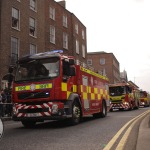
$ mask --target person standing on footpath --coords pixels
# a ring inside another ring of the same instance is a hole
[[[2,89],[0,92],[0,117],[4,117],[3,102],[2,101]]]
[[[5,104],[7,100],[7,98],[6,94],[4,90],[1,90],[2,101],[2,105],[3,109],[2,107],[3,113],[3,118],[5,116],[6,112],[6,104]]]

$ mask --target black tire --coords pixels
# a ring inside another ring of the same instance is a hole
[[[106,102],[104,100],[102,103],[102,112],[101,112],[94,114],[93,115],[94,118],[103,118],[107,116],[107,109]]]
[[[78,101],[74,101],[72,105],[72,114],[71,121],[71,125],[76,125],[80,123],[81,119],[81,109],[80,105]]]
[[[113,108],[112,107],[109,111],[109,112],[113,112]]]
[[[34,121],[21,121],[24,126],[24,127],[29,128],[31,128],[35,126],[36,122]]]
[[[136,107],[135,105],[134,109],[139,109],[139,102],[137,102]]]
[[[128,110],[131,111],[133,110],[133,105],[130,101],[130,106]]]
[[[100,114],[101,118],[103,118],[107,116],[107,109],[106,102],[104,100],[102,103],[102,112]]]

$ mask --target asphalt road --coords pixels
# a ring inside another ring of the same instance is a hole
[[[91,116],[84,118],[83,123],[82,121],[79,125],[73,126],[69,126],[67,122],[65,121],[50,121],[42,123],[36,124],[35,128],[29,129],[24,128],[20,122],[9,121],[5,121],[4,124],[4,133],[2,138],[0,141],[0,150],[22,150],[20,149],[27,150],[82,150],[102,150],[120,129],[121,128],[130,120],[141,114],[149,109],[150,108],[139,108],[141,109],[130,111],[123,111],[109,112],[107,117],[105,118],[95,119]]]

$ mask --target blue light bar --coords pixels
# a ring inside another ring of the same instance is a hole
[[[63,53],[63,50],[51,50],[53,51],[49,51],[52,53]]]

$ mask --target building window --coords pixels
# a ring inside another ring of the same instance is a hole
[[[82,57],[85,58],[85,47],[86,46],[82,45]]]
[[[30,44],[30,54],[33,55],[31,54],[36,54],[37,50],[36,52],[36,45],[32,44]]]
[[[12,27],[16,29],[19,29],[19,10],[15,8],[12,8]]]
[[[63,15],[63,26],[67,28],[67,16],[65,15]]]
[[[36,9],[36,0],[30,0],[30,9],[35,11]]]
[[[102,70],[102,75],[106,76],[106,69],[104,67]]]
[[[92,59],[87,59],[87,63],[88,65],[92,65]]]
[[[82,38],[84,41],[85,38],[85,34],[83,29],[82,31]]]
[[[79,42],[80,41],[76,40],[76,53],[79,54]]]
[[[54,44],[55,44],[55,27],[54,26],[50,26],[50,42]]]
[[[49,7],[49,17],[54,20],[55,20],[55,8]]]
[[[29,32],[31,36],[36,36],[36,32],[35,23],[35,19],[33,18],[29,18],[29,25],[30,27]]]
[[[78,24],[75,24],[75,31],[77,35],[78,33]]]
[[[11,64],[15,64],[16,60],[17,62],[18,56],[19,42],[18,38],[12,37],[11,38]]]
[[[68,34],[64,33],[63,34],[63,48],[68,49]]]
[[[100,58],[100,64],[103,65],[105,64],[105,58]]]

